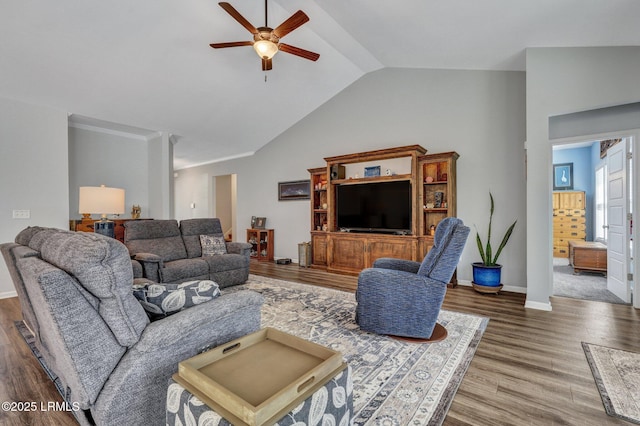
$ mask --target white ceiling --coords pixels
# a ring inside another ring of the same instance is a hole
[[[321,54],[316,63],[281,52],[273,58],[273,71],[262,73],[259,59],[251,47],[212,50],[208,43],[250,40],[251,35],[213,0],[170,1],[166,0],[0,0],[0,96],[68,110],[80,125],[106,126],[121,123],[117,130],[142,135],[164,130],[176,136],[174,167],[178,168],[251,154],[366,73],[385,67],[503,70],[525,70],[525,47],[640,45],[640,0],[486,0],[482,1],[390,0],[269,0],[269,26],[275,27],[300,8],[308,14],[310,21],[285,37],[284,42]],[[264,25],[264,2],[260,0],[228,0],[255,27]]]

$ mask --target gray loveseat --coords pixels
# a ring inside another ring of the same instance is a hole
[[[125,243],[133,259],[142,265],[143,277],[159,283],[174,283],[201,279],[214,280],[221,288],[244,283],[248,278],[249,274],[250,244],[238,242],[226,242],[226,254],[219,254],[211,256],[203,256],[200,236],[205,235],[223,238],[223,234],[219,219],[215,218],[181,220],[180,224],[175,220],[125,221]]]
[[[171,375],[177,371],[178,362],[209,348],[219,345],[259,329],[262,295],[246,290],[227,294],[151,323],[145,312],[132,293],[133,275],[129,254],[125,246],[117,240],[97,234],[65,231],[51,228],[29,227],[18,234],[14,243],[4,243],[0,247],[18,294],[25,323],[35,337],[34,345],[41,355],[43,363],[71,406],[79,406],[81,410],[74,413],[82,425],[164,425],[167,382]]]

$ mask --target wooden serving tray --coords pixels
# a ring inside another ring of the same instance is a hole
[[[316,391],[346,366],[343,362],[341,353],[272,328],[265,328],[179,363],[178,372],[173,378],[221,415],[236,424],[261,425],[277,420]]]

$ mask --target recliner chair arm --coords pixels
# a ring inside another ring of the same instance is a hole
[[[422,263],[403,259],[394,258],[380,258],[375,260],[373,264],[373,268],[381,268],[385,269],[403,271],[413,273],[417,273],[421,264]]]

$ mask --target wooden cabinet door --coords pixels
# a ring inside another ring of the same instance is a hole
[[[328,245],[328,266],[330,270],[349,273],[357,273],[366,267],[365,264],[366,239],[358,236],[341,236],[338,238],[331,238]]]
[[[367,252],[366,267],[371,267],[376,259],[385,257],[405,259],[413,259],[414,244],[406,240],[394,240],[388,237],[384,238],[373,238],[368,241]]]
[[[312,235],[311,239],[312,245],[312,264],[318,266],[327,266],[327,240],[326,233],[322,235]]]

